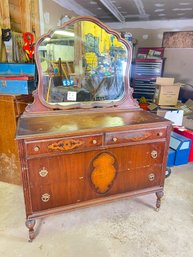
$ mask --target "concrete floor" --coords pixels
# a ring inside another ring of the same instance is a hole
[[[173,168],[171,176],[165,180],[165,195],[159,212],[155,212],[153,208],[155,205],[155,195],[151,195],[125,200],[120,200],[115,202],[65,213],[45,218],[38,223],[37,236],[32,243],[27,243],[28,231],[24,224],[25,218],[22,187],[0,182],[0,256],[11,257],[60,257],[134,257],[193,257],[193,163]]]

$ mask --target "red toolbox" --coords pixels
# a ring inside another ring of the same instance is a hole
[[[174,127],[173,131],[174,129],[174,133],[175,132],[189,139],[191,139],[192,143],[190,149],[189,162],[193,162],[193,131],[191,130],[186,129],[183,127],[176,127],[178,126]]]

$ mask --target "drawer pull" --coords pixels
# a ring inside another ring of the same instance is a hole
[[[154,149],[151,153],[151,157],[154,159],[156,159],[158,155],[157,151],[155,150]]]
[[[82,176],[78,178],[81,180],[85,178]]]
[[[115,137],[114,136],[112,140],[114,141],[112,142],[117,142],[118,139]]]
[[[154,173],[150,173],[148,176],[149,181],[153,181],[155,178],[155,174]]]
[[[92,144],[97,144],[97,140],[94,139],[92,142],[94,143]]]
[[[163,136],[163,132],[159,132],[158,131],[157,136],[161,136],[159,137]]]
[[[44,166],[39,172],[39,175],[42,177],[46,177],[48,173],[48,172]]]
[[[38,152],[40,149],[40,147],[38,146],[36,146],[32,149],[36,152]]]
[[[50,199],[50,194],[46,193],[41,196],[41,200],[44,202],[48,202]]]

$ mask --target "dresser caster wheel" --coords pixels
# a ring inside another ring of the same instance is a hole
[[[159,212],[160,208],[155,208],[155,211],[158,212]]]

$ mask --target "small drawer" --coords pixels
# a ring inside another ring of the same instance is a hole
[[[149,130],[129,131],[120,132],[106,133],[105,138],[105,143],[106,145],[110,145],[126,143],[135,142],[139,142],[147,140],[153,140],[163,138],[167,137],[166,136],[166,129],[157,129],[153,130]]]
[[[63,153],[68,152],[83,150],[92,149],[96,147],[102,146],[102,135],[100,134],[101,135],[96,135],[80,137],[69,137],[57,139],[53,140],[53,139],[37,141],[27,141],[25,142],[28,156],[33,155],[37,155],[50,153],[63,152]]]

